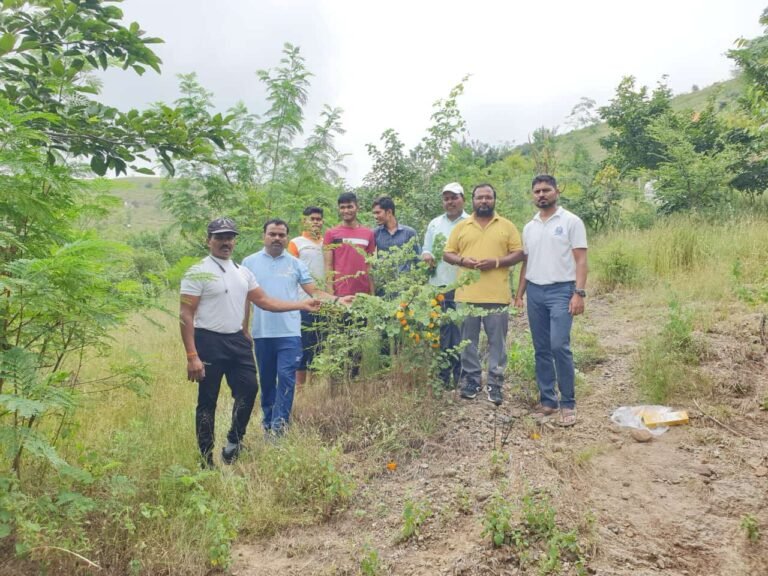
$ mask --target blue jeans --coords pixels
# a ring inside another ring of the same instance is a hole
[[[295,373],[301,360],[303,352],[301,336],[293,337],[263,338],[254,338],[256,357],[262,386],[261,401],[263,416],[263,425],[265,430],[280,433],[289,421],[294,397],[295,385]]]
[[[570,335],[573,318],[568,309],[570,300],[574,292],[575,282],[565,282],[546,285],[539,285],[528,282],[527,287],[527,303],[529,323],[535,352],[535,370],[541,405],[553,408],[560,407],[570,409],[575,408],[575,372],[572,353],[570,347]],[[559,389],[560,396],[559,401],[556,389],[556,383]]]

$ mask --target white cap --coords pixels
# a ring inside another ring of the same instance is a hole
[[[445,192],[450,192],[461,195],[464,198],[464,192],[463,188],[460,183],[456,182],[451,182],[453,183],[446,184],[441,191],[441,195]]]

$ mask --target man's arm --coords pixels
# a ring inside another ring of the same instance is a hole
[[[432,252],[434,241],[434,229],[432,226],[428,226],[425,234],[421,256],[422,260],[428,263],[430,266],[434,266],[436,264]]]
[[[187,376],[189,381],[200,382],[205,376],[204,366],[198,355],[195,344],[194,337],[194,319],[200,300],[200,296],[195,296],[182,294],[180,302],[180,314],[179,312],[181,337],[187,356]]]
[[[340,302],[346,305],[350,304],[354,299],[353,295],[342,297],[335,297],[331,294],[320,289],[313,283],[301,284],[302,289],[310,296],[324,302]]]
[[[519,276],[517,292],[516,293],[514,305],[518,310],[522,310],[524,305],[523,298],[526,291],[527,285],[527,281],[525,276],[527,267],[527,259],[523,259],[521,267]]]
[[[246,299],[245,304],[245,309],[244,318],[242,326],[243,333],[249,340],[251,339],[250,328],[251,303]]]
[[[368,277],[369,283],[369,295],[375,295],[375,285],[372,270],[371,264],[366,263],[366,272]]]
[[[312,312],[317,311],[320,306],[320,301],[315,299],[298,301],[287,301],[274,298],[267,295],[262,288],[258,287],[250,290],[247,295],[248,301],[265,310],[272,312],[285,312],[297,310],[304,310]]]
[[[572,251],[576,266],[576,289],[585,290],[588,270],[587,255],[587,248],[574,248]],[[584,299],[579,295],[574,293],[569,303],[569,312],[574,316],[582,314],[584,310]]]
[[[334,278],[335,272],[333,268],[333,253],[330,247],[324,247],[323,251],[323,255],[326,273],[326,285],[330,293],[334,295]]]
[[[491,258],[480,260],[475,264],[474,268],[483,271],[497,268],[510,267],[524,260],[524,251],[521,249],[509,253],[501,258]]]

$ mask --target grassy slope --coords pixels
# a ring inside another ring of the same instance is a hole
[[[157,230],[173,222],[173,217],[160,207],[160,194],[162,178],[156,177],[127,177],[114,179],[109,181],[111,193],[122,200],[122,204],[111,213],[109,217],[98,224],[99,229],[110,231],[119,236],[123,236],[127,232],[134,231]]]
[[[715,98],[718,103],[722,103],[726,107],[731,107],[742,91],[740,79],[732,79],[727,81],[716,83],[700,90],[675,96],[672,100],[672,107],[676,110],[701,110],[706,106],[710,98]],[[604,122],[597,125],[573,131],[558,136],[558,149],[562,157],[568,158],[579,144],[584,147],[595,160],[602,160],[605,156],[605,151],[600,147],[599,139],[608,135],[610,130]]]

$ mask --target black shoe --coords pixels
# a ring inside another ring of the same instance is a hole
[[[496,405],[501,405],[503,401],[503,397],[502,392],[500,386],[487,386],[487,395],[488,401]]]
[[[241,450],[241,443],[236,443],[228,442],[222,450],[222,461],[226,464],[231,464],[236,461],[238,457]]]
[[[466,383],[461,387],[460,396],[465,399],[475,399],[480,390],[480,386],[475,385]]]
[[[215,463],[214,463],[212,454],[210,452],[204,455],[201,455],[200,460],[200,467],[204,470],[211,470],[215,469]]]

